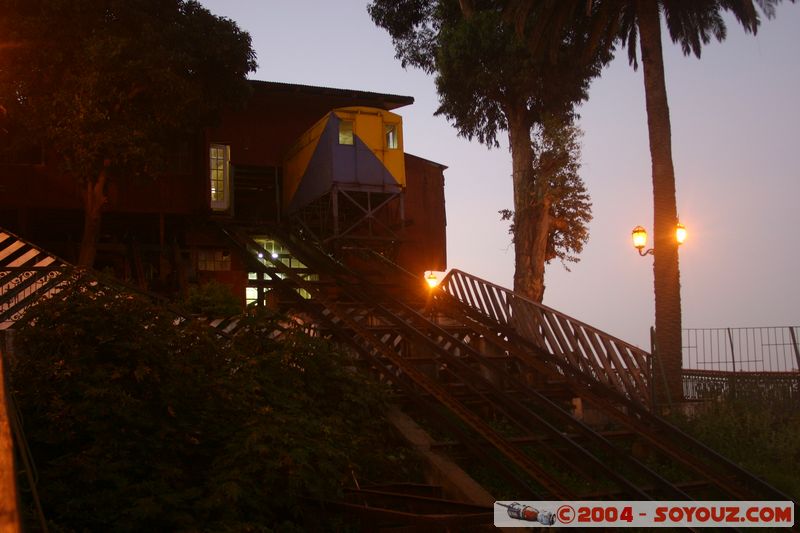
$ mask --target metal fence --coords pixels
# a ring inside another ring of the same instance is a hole
[[[800,372],[735,372],[692,370],[683,370],[682,377],[684,397],[688,400],[712,400],[722,396],[733,395],[740,398],[777,400],[783,402],[800,403]]]
[[[800,338],[800,327],[796,326],[780,327],[683,329],[683,369],[730,372],[797,372],[800,368],[800,348],[797,343]]]
[[[683,386],[685,398],[697,400],[711,399],[728,394],[739,396],[797,402],[800,397],[800,326],[779,327],[689,329],[683,330]]]

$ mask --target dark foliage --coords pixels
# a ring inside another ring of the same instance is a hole
[[[10,118],[26,125],[31,135],[57,149],[67,169],[82,179],[94,179],[106,160],[119,175],[143,174],[151,177],[177,140],[196,133],[199,127],[213,122],[224,105],[240,102],[249,90],[244,76],[256,67],[249,35],[228,19],[216,17],[193,0],[0,0],[0,32],[3,42],[3,56],[0,62],[0,102]]]
[[[416,0],[373,0],[368,9],[375,23],[389,32],[402,65],[416,67],[435,75],[440,105],[436,114],[444,115],[465,138],[478,140],[489,147],[499,146],[498,136],[507,132],[511,151],[514,201],[512,230],[515,248],[514,291],[541,302],[544,290],[544,269],[548,258],[559,257],[564,261],[575,262],[588,236],[587,222],[591,217],[591,206],[585,186],[576,173],[579,161],[556,158],[565,164],[562,169],[553,169],[554,158],[542,165],[552,151],[541,143],[543,136],[532,138],[533,130],[555,122],[554,130],[574,129],[575,106],[587,98],[589,85],[612,56],[612,46],[606,46],[606,34],[596,36],[588,18],[570,26],[556,26],[545,54],[531,54],[525,42],[506,19],[505,2],[496,0],[439,0],[435,2],[420,2]],[[528,9],[521,21],[523,30],[546,21],[550,2],[540,7]],[[574,194],[567,193],[557,175],[577,177],[569,186]],[[558,148],[562,154],[577,155],[577,151],[566,145]],[[561,134],[547,136],[545,142],[551,143],[566,138]],[[560,201],[572,203],[557,206]],[[565,215],[576,215],[567,221]]]
[[[17,133],[26,133],[29,142],[42,145],[56,157],[64,173],[83,185],[86,214],[79,264],[92,266],[109,180],[157,179],[180,144],[198,137],[201,128],[215,124],[223,107],[243,104],[250,90],[245,76],[257,66],[249,35],[228,19],[215,16],[193,0],[0,0],[0,108]]]
[[[800,478],[797,474],[800,469],[800,414],[797,409],[797,402],[792,403],[784,399],[771,399],[763,395],[763,391],[739,389],[736,395],[728,395],[703,405],[693,416],[675,416],[675,422],[712,448],[786,493],[796,501],[800,498]]]
[[[562,118],[572,113],[573,106],[585,100],[590,82],[611,58],[613,50],[609,47],[592,47],[593,53],[587,54],[591,25],[577,23],[567,29],[562,28],[545,58],[532,56],[513,28],[504,24],[502,2],[492,1],[475,2],[470,15],[465,16],[457,0],[422,2],[415,0],[374,0],[367,8],[375,23],[391,35],[396,51],[396,56],[404,66],[413,66],[435,75],[440,101],[439,113],[447,117],[464,137],[477,139],[490,146],[497,145],[497,133],[508,130],[508,115],[512,108],[522,106],[528,116],[527,123],[539,123],[547,116]],[[532,12],[527,13],[534,21],[538,21]]]
[[[335,498],[354,475],[360,479],[404,477],[407,451],[397,446],[383,421],[383,391],[352,368],[352,362],[326,341],[308,336],[288,322],[262,316],[224,347],[203,326],[190,322],[175,327],[173,316],[136,297],[78,287],[36,307],[19,337],[23,355],[12,362],[12,387],[24,418],[24,426],[40,476],[38,487],[48,521],[60,531],[263,531],[282,524],[301,523],[301,496]],[[283,329],[280,339],[271,338],[272,332]]]
[[[229,287],[214,280],[208,282],[198,286],[191,286],[183,305],[190,313],[199,315],[210,318],[226,318],[241,313],[242,309],[239,299],[234,295]]]
[[[545,258],[547,263],[557,258],[569,272],[569,264],[578,262],[580,254],[589,237],[589,224],[592,220],[591,199],[584,182],[579,173],[580,165],[580,139],[581,131],[576,125],[551,124],[535,127],[532,133],[532,142],[534,146],[534,173],[541,180],[547,180],[547,190],[552,199],[550,204],[551,224]],[[504,209],[500,211],[501,219],[512,221],[508,233],[514,234],[514,210]]]

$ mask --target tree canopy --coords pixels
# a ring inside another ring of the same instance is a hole
[[[544,268],[550,247],[550,257],[578,252],[588,235],[586,226],[563,225],[555,232],[555,204],[565,197],[551,189],[553,168],[535,164],[536,151],[545,147],[532,141],[532,128],[549,123],[553,130],[573,126],[575,105],[587,98],[589,84],[612,55],[609,47],[595,47],[593,54],[586,54],[587,42],[591,35],[589,24],[559,34],[558,46],[539,58],[530,54],[526,44],[505,20],[501,1],[464,2],[442,0],[435,2],[375,0],[368,8],[373,20],[390,33],[403,66],[412,65],[435,75],[440,104],[437,113],[445,116],[464,137],[477,139],[488,146],[497,146],[499,133],[507,131],[512,158],[514,194],[515,291],[541,302],[544,289]],[[588,195],[586,201],[572,204],[585,210],[584,222],[591,218]],[[546,142],[566,138],[554,134]],[[579,243],[569,252],[562,246]],[[564,150],[565,154],[577,155],[576,150]],[[566,238],[562,238],[574,228],[577,232]],[[559,158],[565,165],[576,162]],[[585,187],[580,183],[581,194],[586,195]]]
[[[3,47],[0,56],[0,107],[5,109],[9,121],[21,124],[25,131],[56,153],[64,171],[85,184],[86,221],[80,263],[90,267],[94,257],[94,248],[107,180],[157,175],[176,142],[197,134],[200,127],[212,124],[223,107],[241,103],[250,91],[245,76],[257,66],[249,35],[228,19],[215,16],[193,0],[0,0],[0,38]]]
[[[569,264],[578,262],[580,254],[589,237],[589,224],[592,218],[591,199],[584,182],[579,173],[580,165],[580,140],[581,130],[571,123],[565,124],[551,122],[545,125],[538,125],[533,128],[532,141],[534,148],[534,174],[541,180],[547,180],[547,188],[551,201],[551,224],[545,257],[547,263],[557,258],[569,272]],[[509,209],[499,211],[503,219],[512,221],[509,232],[514,235],[514,211]]]
[[[586,59],[585,41],[589,38],[588,27],[572,29],[567,33],[560,34],[562,38],[552,56],[541,58],[533,57],[512,27],[504,23],[501,2],[484,2],[467,17],[456,0],[443,0],[435,2],[375,0],[368,8],[375,23],[388,31],[394,43],[397,57],[404,67],[414,66],[434,75],[441,104],[438,111],[454,124],[460,134],[492,146],[497,146],[497,134],[508,130],[508,114],[514,106],[523,106],[530,123],[541,123],[546,116],[562,118],[573,113],[574,105],[588,98],[588,86],[611,56],[609,48]]]
[[[678,218],[677,197],[671,141],[671,123],[666,88],[661,35],[663,21],[672,41],[680,45],[684,54],[700,57],[702,47],[713,39],[724,41],[727,29],[722,13],[731,13],[746,32],[755,34],[761,22],[759,8],[768,18],[775,15],[775,6],[782,0],[697,0],[689,2],[678,0],[593,0],[587,4],[580,0],[542,3],[531,0],[508,0],[503,7],[503,17],[526,42],[531,57],[553,54],[560,46],[558,35],[573,28],[591,26],[593,35],[588,41],[590,48],[602,47],[613,48],[616,42],[627,48],[630,64],[638,68],[637,43],[641,52],[652,171],[654,218],[653,229],[654,251],[655,342],[660,364],[666,375],[666,390],[660,394],[662,400],[682,397],[681,370],[681,306],[678,244],[674,236]]]

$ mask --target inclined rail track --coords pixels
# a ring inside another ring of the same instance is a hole
[[[435,382],[378,337],[364,324],[352,317],[350,311],[340,304],[333,301],[314,285],[295,273],[278,259],[274,259],[254,241],[245,235],[229,228],[223,230],[238,244],[247,250],[255,257],[261,254],[260,262],[268,274],[273,275],[275,271],[265,265],[270,262],[274,268],[293,282],[313,294],[316,301],[324,306],[325,311],[324,316],[337,328],[345,327],[354,334],[353,342],[358,342],[362,352],[377,360],[384,359],[410,379],[417,386],[433,397],[463,422],[483,437],[515,465],[537,482],[545,490],[547,495],[561,499],[574,499],[576,495],[551,475],[521,449],[509,441],[476,414],[447,392],[445,388]],[[353,295],[352,283],[359,280],[352,278],[341,280],[340,287],[346,290],[348,295]],[[366,307],[391,315],[390,311],[376,302],[372,302]],[[297,254],[308,266],[315,267],[315,261],[302,254]],[[273,279],[281,279],[274,275]]]
[[[602,386],[594,374],[585,372],[580,367],[571,365],[566,360],[544,350],[541,346],[521,336],[512,328],[502,325],[483,312],[469,306],[451,295],[447,294],[442,296],[440,304],[456,309],[472,320],[487,339],[502,347],[527,364],[544,372],[557,370],[558,374],[566,378],[575,392],[622,425],[646,440],[651,446],[660,450],[673,460],[683,464],[716,486],[731,498],[744,500],[758,498],[781,500],[791,499],[762,480],[751,474],[653,413],[642,404],[630,398],[613,387]]]
[[[373,364],[387,376],[391,376],[391,380],[401,385],[405,390],[409,401],[421,410],[426,410],[429,417],[433,419],[437,427],[446,428],[449,434],[453,435],[468,449],[477,457],[489,464],[513,486],[524,494],[536,495],[535,489],[525,480],[520,477],[519,472],[500,460],[486,447],[482,446],[469,436],[464,429],[449,418],[438,411],[430,409],[430,400],[415,388],[414,382],[406,375],[394,368],[388,362],[372,359],[370,351],[354,339],[352,335],[340,328],[336,328],[330,320],[325,318],[321,321],[326,325],[338,341],[350,346],[365,360],[373,360]]]
[[[351,271],[319,248],[292,235],[276,235],[292,254],[326,279],[318,284],[264,252],[244,230],[222,225],[221,229],[272,279],[281,293],[295,297],[298,306],[314,317],[323,329],[349,345],[366,361],[406,390],[406,400],[450,434],[530,499],[575,499],[585,495],[625,499],[691,499],[685,490],[700,489],[706,499],[779,500],[790,499],[652,413],[646,405],[650,387],[649,355],[553,310],[525,301],[507,290],[463,272],[450,271],[443,290],[437,290],[423,313],[419,311],[426,297],[410,288],[420,281],[412,278],[402,298],[393,297],[383,285]],[[40,295],[59,297],[62,286],[90,274],[77,270],[6,232],[2,234],[2,319],[9,325]],[[580,397],[669,461],[681,465],[694,479],[669,480],[634,455],[617,440],[612,441],[579,420],[548,392],[520,377],[522,373],[564,383],[570,395]],[[487,421],[487,412],[508,424],[502,431]],[[304,288],[314,296],[310,301],[299,298],[294,288]],[[430,409],[432,399],[445,410]],[[447,316],[446,328],[437,320]],[[424,370],[425,365],[437,367],[437,371]],[[398,268],[387,261],[383,268]]]
[[[576,420],[559,406],[538,391],[517,379],[506,380],[522,386],[522,392],[529,398],[537,400],[537,407],[555,415],[560,421],[569,423],[602,447],[604,452],[611,454],[611,465],[607,464],[577,443],[539,414],[498,389],[461,360],[467,355],[500,372],[504,371],[499,362],[487,358],[470,346],[456,338],[411,307],[384,295],[367,294],[361,297],[373,302],[383,300],[390,301],[394,310],[395,326],[407,326],[411,320],[420,328],[427,328],[429,336],[423,336],[421,341],[428,341],[428,348],[435,350],[443,348],[442,343],[448,348],[456,348],[463,357],[455,357],[447,350],[440,353],[442,359],[460,370],[457,377],[477,390],[490,391],[495,404],[508,413],[511,420],[522,420],[529,424],[535,423],[537,429],[545,429],[550,438],[571,449],[573,457],[583,461],[584,467],[578,473],[584,477],[591,478],[594,472],[602,472],[605,478],[613,481],[631,499],[647,499],[651,497],[618,473],[622,468],[633,466],[641,477],[659,488],[663,497],[674,499],[689,499],[686,494],[630,455],[620,450],[609,441],[584,424]],[[562,466],[575,470],[578,463],[560,456]],[[334,261],[323,266],[329,271],[337,267]],[[437,345],[431,346],[431,337],[438,339]],[[362,282],[359,287],[370,286]],[[388,315],[389,311],[383,306],[384,312]],[[560,455],[551,449],[552,455]],[[314,253],[313,249],[305,253]],[[414,332],[419,336],[419,329]]]
[[[535,463],[527,452],[493,428],[440,384],[414,366],[413,358],[404,357],[402,347],[410,345],[434,354],[432,360],[446,365],[448,372],[508,420],[522,422],[520,431],[533,424],[546,438],[530,437],[546,445],[537,448],[546,458],[592,482],[599,478],[615,486],[603,493],[629,499],[691,499],[680,486],[708,487],[716,497],[735,499],[790,499],[785,495],[730,462],[650,412],[642,403],[641,388],[626,390],[613,383],[646,384],[644,373],[637,379],[613,381],[625,363],[610,372],[598,373],[598,359],[577,361],[547,352],[545,344],[520,336],[509,320],[501,321],[443,291],[436,292],[435,310],[458,322],[464,338],[452,334],[412,306],[391,297],[314,246],[283,234],[280,240],[306,265],[333,278],[343,295],[366,316],[371,316],[372,325],[353,318],[354,312],[331,298],[283,265],[262,261],[266,271],[281,271],[286,280],[311,292],[336,336],[350,344],[414,392],[416,402],[430,401],[420,397],[420,391],[437,401],[520,470],[536,482],[536,497],[569,499],[579,496],[575,489],[564,485],[548,470]],[[683,465],[699,482],[671,482],[625,450],[576,419],[568,411],[507,370],[504,359],[488,357],[468,341],[479,337],[530,369],[546,377],[564,380],[573,392],[623,426],[631,430],[670,460]],[[486,379],[474,366],[488,367],[525,398],[523,402]],[[224,228],[234,241],[253,252],[258,246],[241,231]],[[566,435],[565,428],[581,436],[581,443]],[[471,441],[468,446],[473,450],[484,446]],[[561,327],[566,327],[564,318],[558,317]],[[591,344],[588,334],[582,332],[584,340]],[[634,362],[644,368],[639,355]],[[570,346],[563,338],[558,346]],[[558,342],[552,330],[548,336]],[[489,289],[477,288],[486,295]],[[620,346],[612,346],[618,355]]]
[[[625,427],[631,430],[675,461],[680,462],[716,485],[732,498],[745,500],[757,497],[779,500],[791,499],[773,487],[738,466],[650,411],[646,407],[611,388],[600,386],[592,375],[588,375],[519,335],[512,329],[500,326],[490,318],[451,297],[445,296],[441,305],[455,307],[475,321],[475,327],[491,340],[531,366],[545,372],[557,368],[558,374],[563,376],[580,396]]]

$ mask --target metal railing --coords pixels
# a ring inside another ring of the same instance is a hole
[[[800,338],[800,327],[796,326],[781,327],[719,328],[705,329],[683,329],[683,369],[734,372],[797,372],[800,368],[800,347],[797,342]]]
[[[454,269],[445,276],[440,285],[443,290],[460,301],[503,325],[513,327],[519,334],[575,368],[638,401],[647,404],[651,401],[651,356],[647,352],[553,309],[518,295],[512,291],[467,273]]]
[[[683,364],[682,379],[685,398],[695,400],[712,399],[729,394],[750,396],[796,402],[800,397],[800,347],[798,343],[800,327],[781,327],[683,329]]]
[[[29,307],[41,300],[59,292],[75,278],[69,268],[60,265],[52,267],[36,267],[9,269],[0,268],[0,330],[10,328],[24,313]]]
[[[733,372],[689,369],[682,372],[683,392],[686,400],[712,400],[722,396],[733,395],[737,397],[766,399],[797,403],[800,399],[800,372],[755,372],[741,371]]]

